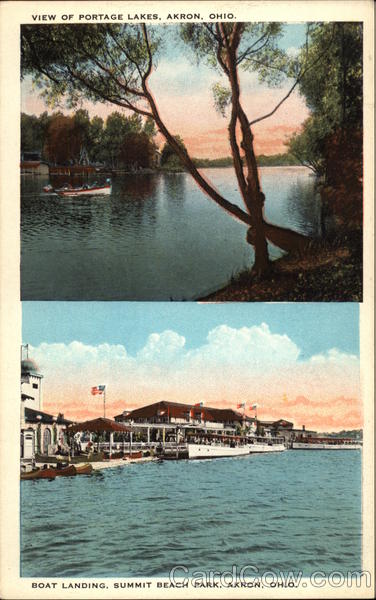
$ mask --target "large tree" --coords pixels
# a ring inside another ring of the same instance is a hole
[[[161,45],[164,28],[130,24],[116,25],[56,25],[48,26],[26,25],[22,27],[22,73],[32,73],[48,101],[64,96],[73,107],[81,97],[94,101],[103,101],[132,111],[155,122],[156,126],[184,166],[204,192],[222,208],[248,226],[251,233],[246,239],[255,246],[254,272],[262,275],[269,270],[269,259],[266,238],[287,250],[303,241],[303,237],[265,222],[263,215],[264,196],[261,189],[253,143],[251,124],[240,98],[239,69],[256,70],[263,79],[275,81],[275,77],[288,72],[283,54],[278,48],[277,41],[282,25],[273,23],[214,23],[195,25],[183,28],[183,37],[200,55],[205,57],[223,73],[228,83],[228,89],[217,85],[215,92],[217,105],[223,112],[228,104],[231,114],[228,129],[234,167],[244,209],[224,198],[198,170],[185,148],[180,145],[163,120],[149,84],[149,80]],[[279,104],[268,113],[273,115]]]
[[[311,114],[304,124],[301,132],[291,137],[288,150],[302,162],[327,179],[333,162],[333,157],[329,151],[330,147],[335,143],[337,157],[335,171],[338,172],[343,152],[348,154],[348,143],[354,147],[354,156],[362,154],[358,142],[359,134],[362,130],[363,87],[362,48],[362,23],[311,23],[308,30],[306,47],[300,51],[299,61],[306,60],[307,55],[312,62],[321,55],[326,48],[330,48],[330,52],[326,52],[324,60],[317,61],[315,68],[307,71],[299,82],[299,91],[304,97]],[[344,177],[342,172],[340,178]]]

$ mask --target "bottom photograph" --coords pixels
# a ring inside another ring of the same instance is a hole
[[[259,580],[266,572],[277,579],[287,574],[302,578],[360,571],[362,564],[362,463],[363,407],[360,391],[359,308],[357,304],[228,304],[85,302],[23,302],[22,309],[20,463],[20,577],[143,577],[166,577],[172,585],[185,577],[205,582],[216,573],[217,581]]]

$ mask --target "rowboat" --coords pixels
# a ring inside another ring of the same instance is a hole
[[[123,457],[124,460],[131,459],[139,459],[143,457],[143,452],[141,451],[134,451],[136,452],[128,453],[124,454]]]
[[[44,469],[36,468],[31,471],[25,472],[21,472],[21,480],[38,479],[53,479],[56,477],[56,473],[55,469],[52,469],[48,468]]]
[[[89,463],[85,463],[87,464],[78,465],[74,465],[76,472],[77,475],[85,475],[90,474],[93,472],[93,468],[91,464]]]
[[[54,188],[50,185],[45,186],[42,190],[46,193],[51,193],[59,195],[61,197],[91,196],[100,195],[110,195],[112,191],[112,185],[110,180],[107,180],[105,184],[101,185],[95,183],[91,185],[87,184],[77,187],[73,187],[69,184],[64,186],[60,188]]]
[[[73,464],[65,467],[59,467],[55,469],[54,470],[56,476],[75,476],[77,473],[76,468]]]

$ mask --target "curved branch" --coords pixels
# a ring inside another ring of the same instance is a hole
[[[334,39],[335,24],[333,24],[332,35],[328,45],[326,49],[309,65],[305,69],[301,69],[293,85],[289,91],[275,107],[272,111],[265,115],[249,122],[250,127],[255,124],[273,115],[278,109],[288,98],[307,72],[315,65],[319,62],[329,49]]]
[[[265,115],[263,116],[253,120],[248,123],[249,127],[273,115],[284,102],[286,101],[300,81],[300,79],[297,79],[289,91],[282,99],[274,108],[274,109]]]

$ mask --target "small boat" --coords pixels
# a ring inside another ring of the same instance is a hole
[[[188,458],[191,459],[217,458],[224,457],[229,457],[242,456],[249,455],[249,450],[247,446],[232,446],[224,444],[188,444]]]
[[[69,465],[64,467],[59,465],[58,465],[56,469],[54,469],[55,475],[58,476],[74,476],[77,474],[76,467],[73,465]]]
[[[21,480],[38,479],[53,479],[57,476],[56,475],[55,469],[45,468],[46,469],[36,468],[31,471],[27,471],[21,472]]]
[[[123,455],[123,459],[125,460],[130,459],[139,459],[143,457],[143,452],[141,451],[134,451],[136,452],[127,453]]]
[[[73,187],[69,184],[65,185],[60,188],[54,188],[50,185],[45,186],[42,190],[46,193],[51,193],[59,195],[61,197],[89,196],[98,195],[110,195],[112,191],[112,185],[110,180],[108,179],[105,184],[100,185],[96,183],[91,184],[85,184],[81,186],[77,187]]]
[[[85,463],[87,464],[78,465],[74,465],[76,470],[76,474],[79,475],[84,475],[91,474],[93,471],[93,466],[89,463]]]

